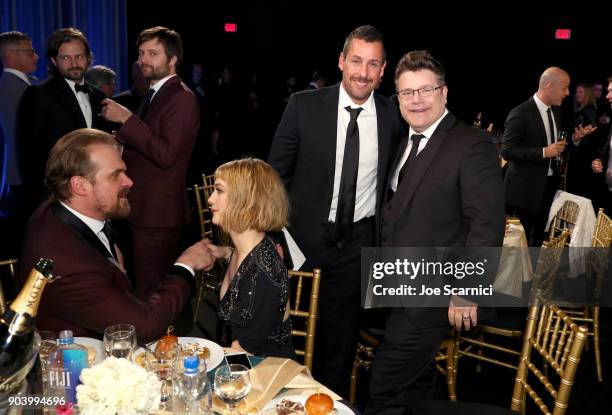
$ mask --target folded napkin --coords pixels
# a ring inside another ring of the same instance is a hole
[[[341,398],[323,386],[312,378],[307,367],[303,366],[292,360],[281,358],[268,357],[255,367],[249,371],[252,386],[251,391],[244,401],[239,404],[238,408],[241,412],[252,413],[256,413],[262,410],[269,401],[276,397],[283,388],[298,388],[317,389],[324,393],[329,394],[333,399],[338,400]],[[213,409],[217,412],[223,414],[229,413],[227,405],[217,397],[213,395]]]

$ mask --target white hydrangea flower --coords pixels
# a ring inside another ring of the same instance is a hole
[[[156,375],[125,359],[120,359],[113,357],[109,357],[100,364],[83,370],[80,376],[82,384],[77,387],[77,403],[82,415],[144,415],[157,412],[159,408],[161,395],[161,384]]]

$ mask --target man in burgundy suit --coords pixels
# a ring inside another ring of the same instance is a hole
[[[58,279],[46,287],[40,306],[37,325],[39,329],[58,331],[70,328],[76,336],[100,337],[107,326],[117,323],[129,323],[135,326],[139,340],[148,341],[159,337],[181,312],[195,288],[194,270],[210,269],[215,261],[201,241],[187,249],[176,261],[153,294],[143,299],[137,298],[124,271],[122,254],[114,242],[112,233],[107,226],[107,219],[125,217],[131,211],[127,196],[133,182],[126,174],[126,168],[118,149],[119,145],[110,134],[95,129],[78,129],[64,136],[52,148],[46,170],[46,181],[52,197],[40,205],[30,219],[20,263],[18,285],[23,285],[29,271],[40,257],[50,258],[55,262],[54,273]]]
[[[196,97],[177,75],[177,69],[182,57],[182,41],[178,32],[162,27],[154,27],[141,32],[137,41],[140,64],[144,77],[150,80],[150,90],[135,114],[126,108],[109,99],[105,100],[102,114],[107,120],[122,124],[115,137],[124,144],[123,158],[136,184],[129,197],[133,210],[128,217],[134,245],[135,290],[138,296],[144,298],[156,290],[179,250],[183,225],[190,221],[185,179],[199,127],[199,110]]]

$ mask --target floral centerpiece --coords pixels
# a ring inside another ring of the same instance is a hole
[[[154,373],[148,372],[141,367],[125,359],[120,359],[113,357],[109,357],[100,364],[83,370],[80,376],[82,384],[77,387],[77,403],[81,414],[86,415],[143,415],[158,412],[160,405],[160,399],[161,383]]]

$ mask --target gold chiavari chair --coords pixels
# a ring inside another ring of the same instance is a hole
[[[8,275],[13,281],[15,277],[15,267],[18,261],[17,259],[9,259],[0,261],[0,269],[4,269],[5,267],[8,271]],[[4,273],[0,274],[0,315],[4,314],[8,306],[8,302],[5,295],[3,286],[2,281],[2,277]]]
[[[580,209],[579,205],[575,202],[568,200],[567,199],[552,219],[549,232],[549,239],[560,235],[564,230],[568,230],[569,234],[568,238],[565,243],[568,247],[571,240],[572,232],[576,223]]]
[[[608,267],[608,249],[610,248],[612,240],[612,219],[604,213],[604,209],[600,209],[598,213],[595,229],[592,241],[592,249],[589,253],[588,270],[587,275],[594,279],[592,286],[595,290],[594,295],[595,302],[599,300],[603,279]],[[603,374],[601,358],[600,337],[600,307],[596,304],[594,306],[577,308],[563,307],[565,313],[569,315],[576,321],[582,323],[586,323],[589,328],[588,335],[592,337],[595,356],[597,378],[599,382],[603,382]]]
[[[315,333],[318,308],[319,293],[321,274],[321,270],[315,267],[312,272],[298,271],[289,271],[290,280],[295,281],[292,285],[295,292],[294,297],[290,300],[289,313],[292,318],[292,337],[303,339],[304,347],[300,348],[296,345],[295,353],[299,356],[303,356],[305,366],[312,370],[312,366],[314,351]],[[307,284],[310,288],[310,295],[306,298],[303,293]],[[303,325],[295,326],[298,318],[303,320]]]
[[[468,357],[499,366],[517,370],[519,362],[520,351],[505,345],[485,339],[491,335],[500,336],[507,339],[517,339],[523,336],[523,323],[525,316],[523,308],[512,308],[503,310],[508,312],[508,316],[503,314],[496,324],[487,324],[479,323],[474,332],[477,337],[470,333],[464,335],[459,330],[455,330],[452,364],[447,369],[447,382],[451,401],[456,395],[457,375],[460,357]],[[569,234],[568,230],[563,230],[560,235],[544,242],[539,254],[533,279],[540,289],[544,290],[552,285],[558,269],[564,247]],[[485,352],[490,351],[495,354],[509,355],[511,360],[502,360]]]
[[[533,297],[534,301],[530,306],[511,402],[511,413],[508,409],[475,403],[438,401],[423,401],[414,408],[414,415],[453,414],[474,414],[485,415],[519,413],[526,413],[528,395],[535,407],[528,413],[538,410],[545,414],[562,415],[567,411],[570,394],[587,336],[587,327],[579,325],[556,305],[548,303],[541,293]],[[554,369],[554,378],[544,375],[542,368],[544,364]],[[553,402],[552,408],[544,401]],[[535,354],[539,358],[532,358]]]

